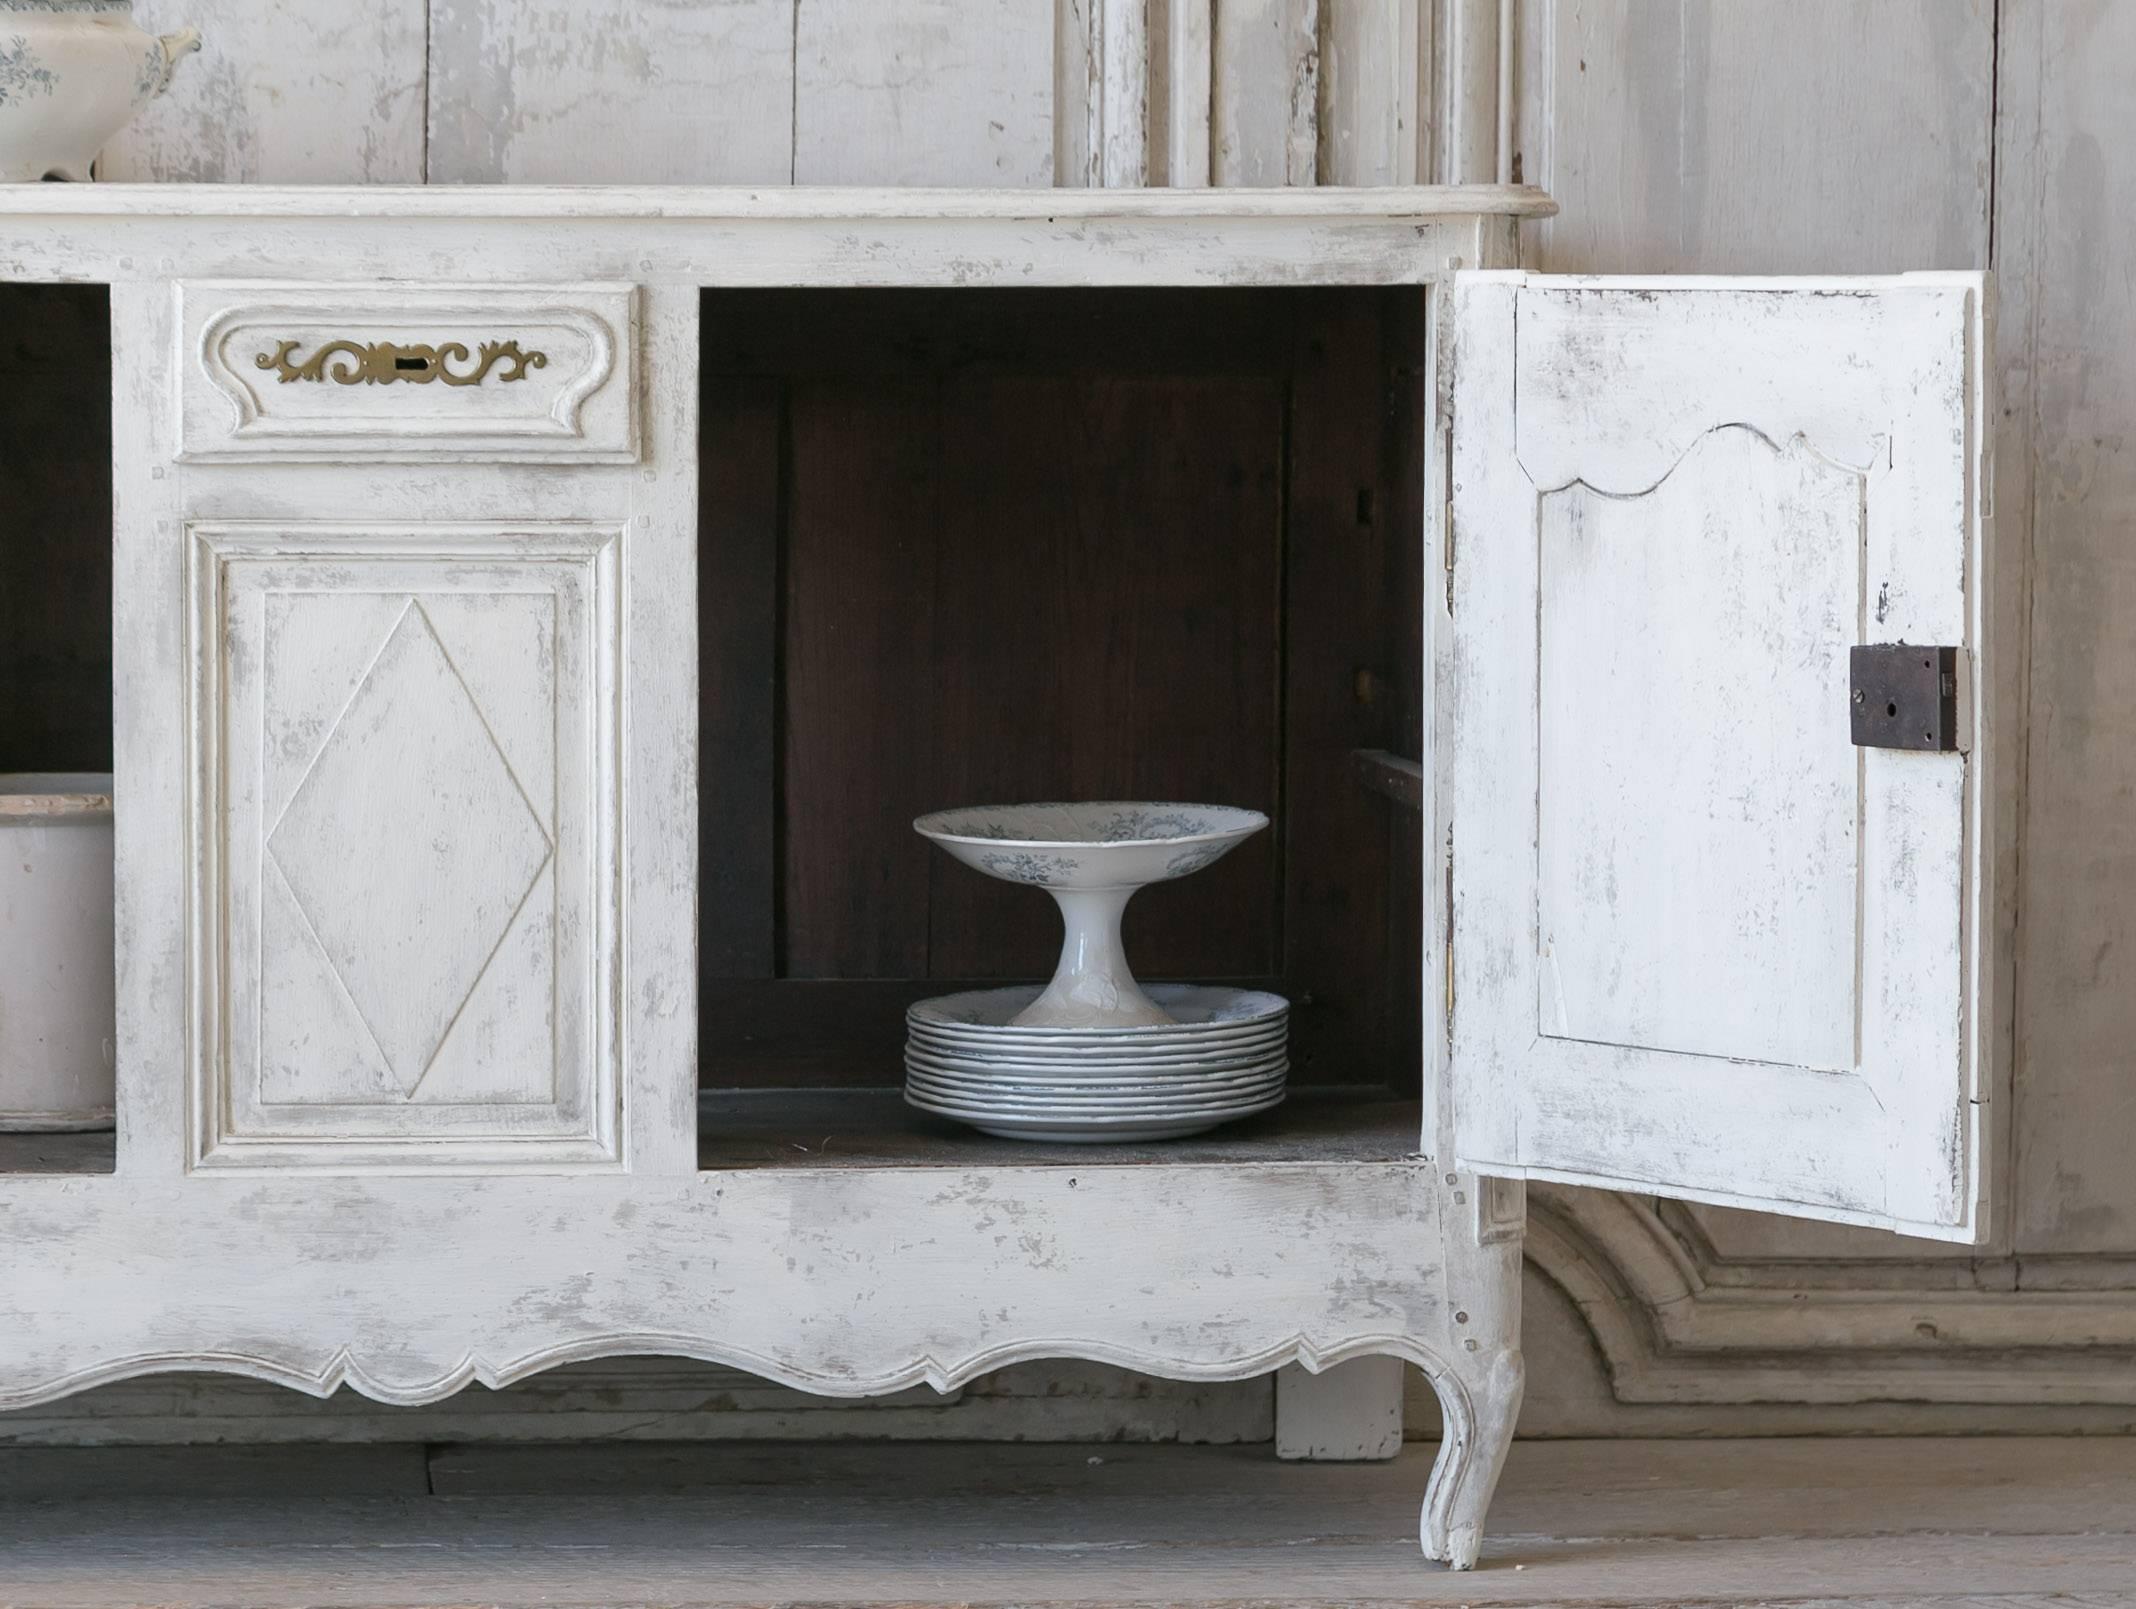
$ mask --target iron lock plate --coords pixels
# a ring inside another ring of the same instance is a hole
[[[1850,712],[1852,741],[1856,746],[1934,752],[1955,752],[1965,747],[1966,668],[1964,650],[1953,646],[1894,644],[1855,645],[1850,651]]]

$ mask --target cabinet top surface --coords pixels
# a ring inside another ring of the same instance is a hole
[[[1073,224],[1088,221],[1198,221],[1216,225],[1262,220],[1399,224],[1425,220],[1482,216],[1546,217],[1558,210],[1545,192],[1530,186],[1473,185],[1420,187],[1243,189],[1046,189],[478,185],[276,186],[241,184],[25,184],[0,188],[0,217],[512,218],[667,218],[745,222],[984,221]]]

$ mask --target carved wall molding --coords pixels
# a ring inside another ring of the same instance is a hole
[[[1578,1306],[1606,1363],[1619,1402],[1696,1404],[1925,1402],[1985,1404],[2136,1405],[2136,1267],[2123,1257],[1727,1258],[1716,1249],[1692,1210],[1639,1197],[1535,1184],[1531,1189],[1527,1256]]]

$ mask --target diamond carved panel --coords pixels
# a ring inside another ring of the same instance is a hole
[[[614,1043],[616,824],[616,531],[578,526],[522,529],[458,526],[380,529],[195,527],[192,553],[199,639],[196,744],[202,774],[201,863],[224,897],[202,901],[201,974],[212,979],[197,1038],[194,1166],[494,1167],[616,1164],[621,1111]]]
[[[418,601],[411,599],[268,841],[268,849],[401,1089],[412,1097],[552,853],[540,821]]]

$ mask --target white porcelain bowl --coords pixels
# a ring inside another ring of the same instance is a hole
[[[936,812],[916,819],[914,829],[967,865],[1002,880],[1065,890],[1131,890],[1199,871],[1269,823],[1264,813],[1236,807],[1152,802],[1097,802],[984,806]]]

